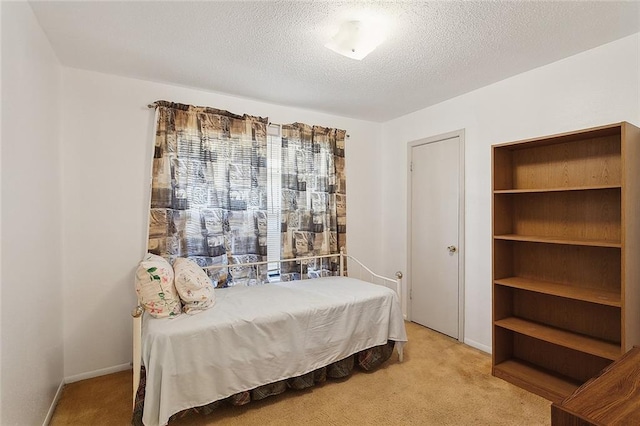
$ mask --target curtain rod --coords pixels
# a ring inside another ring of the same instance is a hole
[[[148,108],[156,108],[157,106],[157,104],[156,103],[152,103],[147,105]],[[272,125],[272,124],[281,126],[279,125],[281,124],[271,123],[273,122],[268,122],[268,125]],[[350,134],[345,134],[346,139],[347,138],[350,138]]]

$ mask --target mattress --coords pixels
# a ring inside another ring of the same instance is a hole
[[[253,287],[239,286],[216,290],[216,303],[214,307],[196,315],[181,315],[175,318],[156,319],[145,314],[143,321],[142,358],[147,374],[143,421],[146,426],[166,424],[171,415],[188,408],[204,405],[256,387],[304,374],[342,359],[362,350],[394,340],[399,350],[407,339],[399,300],[395,292],[386,287],[347,277],[326,277],[309,280],[267,284]]]

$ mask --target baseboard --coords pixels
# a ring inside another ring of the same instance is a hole
[[[48,426],[51,421],[53,415],[58,402],[61,396],[63,388],[65,384],[64,378],[60,384],[57,390],[53,400],[45,418],[43,422],[43,426]]]
[[[119,365],[102,369],[96,370],[67,377],[64,379],[64,383],[71,383],[83,380],[101,376],[131,369],[132,367],[130,363],[128,363]]]
[[[469,339],[465,339],[464,342],[467,345],[475,348],[487,353],[491,354],[492,352],[491,347],[488,346],[474,341]]]

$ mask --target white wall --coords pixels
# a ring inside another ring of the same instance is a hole
[[[2,389],[0,425],[42,424],[63,377],[61,253],[61,219],[59,147],[59,100],[61,68],[27,2],[12,3],[2,2],[2,146],[1,189],[2,199],[2,262],[1,351]]]
[[[639,55],[640,33],[519,75],[383,124],[382,148],[385,161],[382,183],[384,203],[382,222],[384,226],[383,243],[385,251],[383,272],[389,274],[398,269],[407,270],[406,234],[407,230],[407,143],[413,141],[465,128],[465,152],[466,264],[465,343],[489,351],[491,346],[491,144],[506,142],[622,121],[640,125],[640,79]]]
[[[133,270],[145,250],[153,115],[145,105],[159,99],[219,108],[268,117],[273,123],[300,122],[343,128],[351,135],[347,147],[349,252],[387,274],[406,269],[406,143],[462,128],[466,129],[466,342],[487,350],[491,345],[490,218],[490,144],[618,121],[640,122],[639,34],[635,35],[512,78],[381,125],[186,88],[72,69],[62,69],[61,105],[58,109],[60,67],[27,4],[2,2],[2,247],[1,355],[2,375],[2,425],[19,421],[35,425],[41,421],[62,376],[76,379],[95,372],[123,368],[131,361],[131,323],[129,312],[134,305]],[[48,255],[33,261],[45,249]]]
[[[351,137],[347,141],[347,168],[348,248],[350,253],[375,266],[381,264],[381,217],[379,213],[383,202],[380,193],[380,124],[350,119],[179,87],[73,69],[63,69],[62,137],[63,193],[63,265],[65,306],[64,323],[65,378],[77,379],[97,370],[124,367],[131,361],[131,310],[135,304],[133,285],[134,271],[146,248],[146,237],[154,112],[145,105],[160,99],[224,109],[234,112],[269,117],[272,123],[302,122],[346,129]]]

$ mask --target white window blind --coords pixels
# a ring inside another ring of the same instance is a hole
[[[268,213],[267,217],[268,221],[267,230],[267,260],[274,263],[269,263],[269,275],[279,274],[279,264],[273,261],[280,259],[281,243],[281,165],[282,158],[281,133],[281,128],[279,125],[269,124],[267,135],[267,185],[268,191],[267,203]]]

